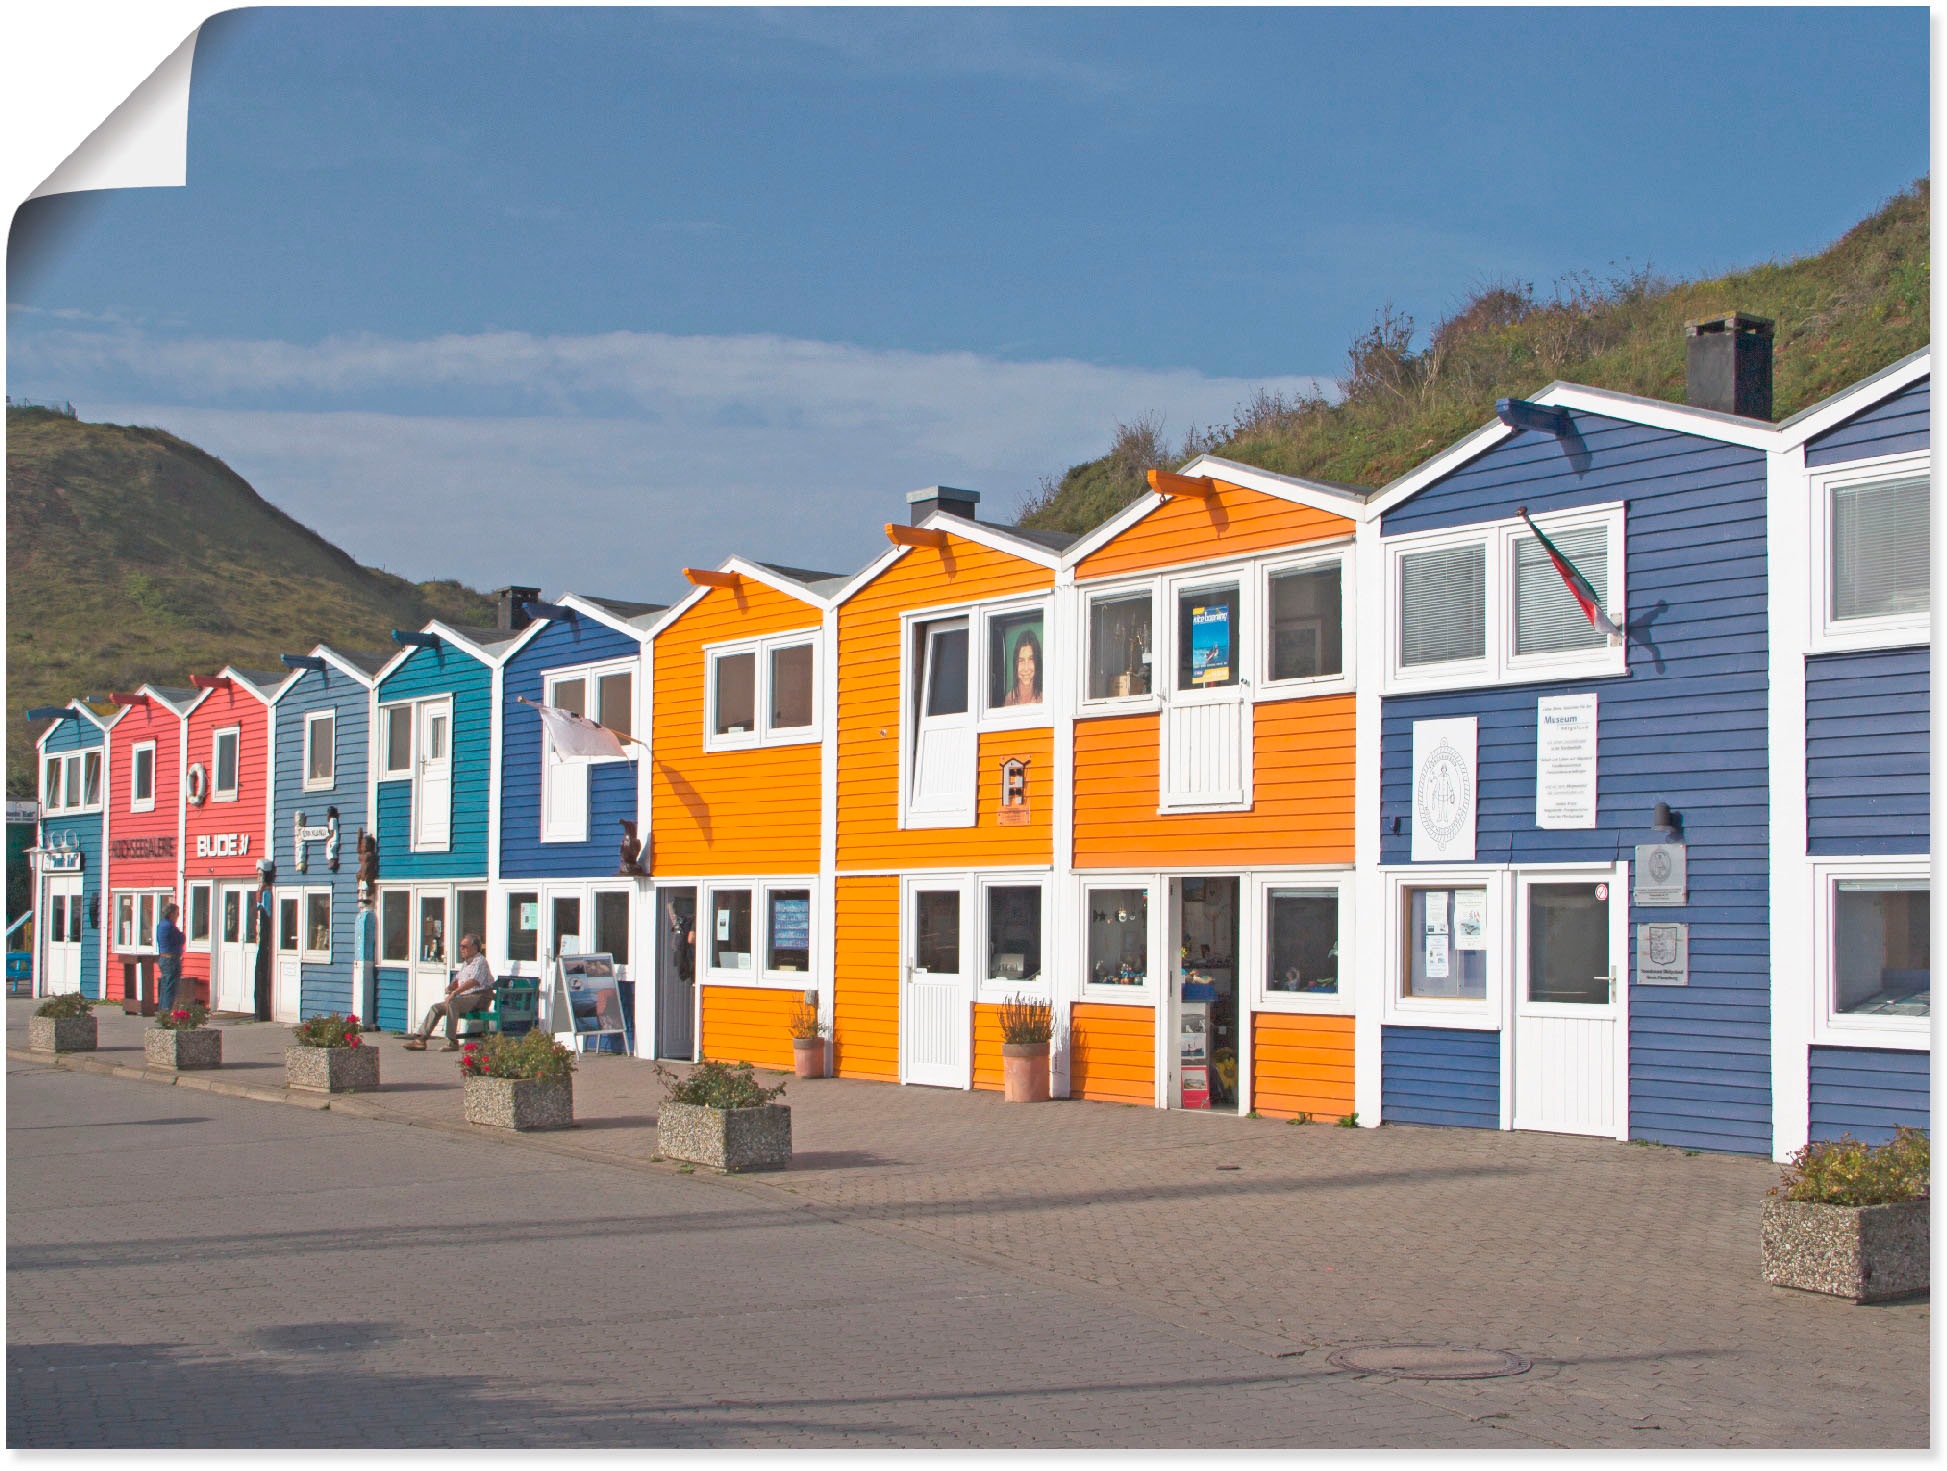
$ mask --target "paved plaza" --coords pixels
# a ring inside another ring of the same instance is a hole
[[[652,1159],[657,1086],[649,1066],[620,1056],[583,1059],[572,1133],[514,1138],[466,1129],[452,1056],[409,1053],[382,1037],[385,1092],[356,1099],[288,1099],[281,1088],[285,1027],[229,1023],[221,1074],[144,1081],[138,1020],[101,1011],[102,1051],[61,1065],[22,1054],[28,1002],[9,1002],[9,1446],[932,1446],[1925,1447],[1928,1437],[1928,1305],[1857,1306],[1761,1284],[1757,1213],[1777,1168],[1764,1161],[1560,1137],[1417,1128],[1346,1129],[1072,1102],[1008,1107],[995,1096],[829,1080],[790,1083],[797,1153],[789,1172],[724,1179]],[[1345,1367],[1344,1350],[1407,1344],[1505,1351],[1532,1367],[1500,1378],[1426,1380]]]

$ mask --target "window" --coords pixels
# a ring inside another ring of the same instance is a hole
[[[960,973],[960,914],[961,896],[958,890],[921,889],[915,893],[914,965],[917,970],[931,974],[952,976]]]
[[[43,813],[50,814],[96,808],[100,805],[101,751],[91,751],[46,756],[44,762],[42,801]]]
[[[550,843],[586,843],[589,839],[590,767],[617,759],[605,756],[563,755],[556,752],[552,740],[543,734],[540,753],[541,769],[540,841]],[[583,716],[626,737],[633,724],[633,670],[585,668],[556,672],[544,681],[543,703]]]
[[[1391,597],[1388,654],[1388,689],[1402,691],[1627,674],[1627,648],[1590,620],[1537,536],[1516,519],[1389,541],[1386,546]],[[1628,602],[1623,584],[1624,508],[1619,504],[1551,514],[1540,519],[1541,530],[1593,590],[1603,613],[1620,626]]]
[[[1240,658],[1241,650],[1240,601],[1238,584],[1231,583],[1218,586],[1183,590],[1177,594],[1177,690],[1218,688],[1237,685],[1241,677]]]
[[[1879,459],[1864,467],[1849,465],[1812,479],[1814,552],[1822,585],[1814,594],[1812,640],[1813,652],[1923,644],[1930,634],[1930,455],[1924,453]]]
[[[712,730],[717,737],[735,737],[756,734],[756,683],[757,657],[754,650],[717,655],[712,662]]]
[[[1088,970],[1086,980],[1091,985],[1120,986],[1142,986],[1148,984],[1148,894],[1145,888],[1091,888],[1086,891],[1088,922]]]
[[[155,808],[155,776],[156,746],[154,742],[145,742],[131,748],[131,811],[149,811]]]
[[[115,895],[114,907],[115,921],[114,937],[116,950],[129,951],[136,949],[134,921],[134,900],[132,895],[125,893]]]
[[[751,941],[752,895],[749,889],[714,890],[711,896],[710,967],[716,970],[747,971],[751,969]]]
[[[1038,885],[993,885],[986,888],[986,949],[983,976],[986,981],[1032,983],[1042,979],[1042,940],[1043,888]]]
[[[1456,887],[1409,887],[1402,889],[1401,995],[1413,999],[1484,1001],[1487,994],[1487,889]]]
[[[280,898],[279,905],[277,947],[280,953],[298,954],[300,947],[299,920],[299,898],[293,896]]]
[[[628,668],[583,668],[568,672],[558,672],[547,679],[544,694],[545,703],[583,716],[626,738],[633,732],[633,670]]]
[[[157,952],[156,929],[166,908],[175,898],[171,889],[144,891],[118,891],[112,897],[112,910],[114,917],[114,948],[119,951],[140,954]],[[79,921],[81,903],[76,899],[70,904],[68,914],[69,928],[73,932]],[[71,937],[78,938],[78,932]]]
[[[304,733],[304,789],[309,790],[329,790],[335,782],[335,711],[322,711],[307,714]]]
[[[62,811],[65,807],[65,783],[66,759],[60,756],[52,756],[45,759],[42,804],[44,812],[51,813]]]
[[[404,965],[412,957],[410,912],[411,902],[410,891],[402,889],[390,889],[380,892],[380,961]]]
[[[1340,951],[1339,894],[1336,888],[1279,888],[1269,889],[1266,904],[1267,946],[1266,991],[1275,994],[1336,997],[1340,992]]]
[[[412,769],[412,743],[414,719],[412,703],[401,703],[385,706],[382,711],[384,736],[382,758],[382,775],[389,777],[410,776]]]
[[[1322,679],[1344,673],[1343,644],[1342,567],[1336,559],[1329,564],[1274,573],[1268,579],[1269,644],[1267,678],[1271,681]]]
[[[472,935],[483,950],[487,931],[487,890],[479,888],[461,888],[455,894],[455,942],[459,936]]]
[[[84,752],[82,759],[83,785],[81,804],[86,807],[98,806],[101,800],[101,780],[102,756],[99,751]]]
[[[991,614],[985,619],[988,632],[988,703],[990,709],[1043,705],[1046,659],[1043,644],[1044,615],[1039,609],[1028,612]]]
[[[1816,1041],[1902,1047],[1926,1047],[1930,1036],[1930,884],[1925,857],[1836,859],[1815,863],[1813,869],[1821,900],[1815,911],[1815,939],[1821,1000],[1813,1036]]]
[[[448,954],[447,905],[445,894],[420,894],[418,903],[419,917],[417,959],[421,965],[445,965]]]
[[[590,954],[583,934],[581,897],[577,895],[555,895],[550,902],[551,920],[552,956]]]
[[[191,883],[188,888],[188,922],[186,930],[187,947],[206,949],[210,943],[212,907],[212,886],[208,883]]]
[[[773,889],[766,892],[766,970],[773,972],[803,972],[810,969],[810,923],[811,895],[808,889]]]
[[[535,891],[511,892],[507,897],[507,954],[510,962],[535,962],[539,955],[539,894]]]
[[[138,949],[157,950],[156,932],[160,918],[167,906],[167,896],[151,892],[138,895],[137,904],[137,923]]]
[[[304,903],[303,955],[306,960],[329,962],[331,950],[331,894],[329,890],[313,890],[306,893]]]
[[[240,731],[236,727],[217,731],[213,734],[211,800],[232,801],[237,800],[239,785],[239,759]]]
[[[743,749],[762,745],[807,743],[818,739],[819,729],[816,640],[800,631],[716,648],[707,652],[707,713],[704,747],[709,750]]]
[[[595,952],[609,954],[618,966],[627,966],[630,958],[630,920],[631,896],[628,891],[597,891],[594,896]]]
[[[1091,598],[1088,605],[1088,681],[1086,699],[1093,701],[1150,695],[1152,686],[1153,598],[1147,590],[1132,594],[1119,594]]]
[[[812,726],[815,718],[815,691],[813,685],[814,655],[811,643],[776,646],[770,650],[769,691],[767,730],[800,730]]]

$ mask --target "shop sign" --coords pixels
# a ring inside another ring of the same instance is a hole
[[[224,834],[200,834],[196,836],[195,854],[196,858],[219,858],[248,856],[251,836],[247,833],[228,833]]]
[[[1597,695],[1589,694],[1543,697],[1537,700],[1536,826],[1541,829],[1593,829],[1596,825],[1597,789]]]
[[[1647,986],[1688,986],[1688,923],[1644,923],[1637,926],[1637,984]]]
[[[1474,717],[1418,721],[1413,722],[1412,861],[1474,861],[1476,834],[1476,764],[1477,722]]]
[[[1030,818],[1026,769],[1029,761],[1025,758],[1010,758],[1002,761],[999,801],[997,808],[997,825],[1008,826],[1028,825]]]
[[[109,857],[116,859],[173,859],[176,855],[176,841],[174,835],[150,835],[114,840],[109,845]]]
[[[308,824],[305,812],[299,811],[294,814],[293,833],[294,868],[301,873],[308,871],[308,844],[319,841],[325,844],[325,864],[332,872],[337,871],[339,854],[339,819],[337,809],[333,806],[327,810],[326,821],[321,824]]]
[[[62,873],[79,872],[83,870],[84,862],[83,854],[79,851],[53,851],[43,850],[39,853],[41,870],[45,873]]]
[[[1633,902],[1638,906],[1653,907],[1681,906],[1687,904],[1687,849],[1684,843],[1636,845],[1635,854]]]

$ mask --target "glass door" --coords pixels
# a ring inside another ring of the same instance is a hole
[[[454,939],[450,923],[450,894],[446,888],[422,888],[415,891],[414,956],[408,1026],[416,1027],[432,1004],[443,996],[451,975]]]
[[[1583,875],[1523,875],[1518,879],[1516,929],[1518,941],[1514,1038],[1513,1123],[1517,1128],[1621,1138],[1627,1131],[1625,926],[1627,909],[1622,868]]]
[[[972,984],[966,945],[966,907],[962,884],[917,881],[908,886],[906,985],[901,1009],[902,1079],[908,1083],[960,1088],[971,1087]]]

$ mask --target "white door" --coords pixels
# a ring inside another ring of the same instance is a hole
[[[219,925],[212,956],[214,972],[211,994],[213,1009],[223,1012],[254,1013],[256,1004],[254,967],[251,943],[251,889],[243,886],[221,886],[219,901]]]
[[[915,752],[908,807],[910,815],[924,819],[971,819],[973,813],[977,739],[970,692],[970,649],[968,620],[955,618],[927,625],[923,631],[921,696],[915,735]]]
[[[52,996],[81,990],[82,879],[77,874],[47,877],[45,901],[42,910],[42,925],[44,937],[44,993]]]
[[[972,986],[965,939],[968,917],[961,885],[914,883],[908,887],[906,983],[901,1005],[902,1077],[905,1083],[961,1088],[971,1087]]]
[[[302,929],[306,899],[301,895],[280,897],[277,905],[278,933],[275,938],[272,996],[272,1013],[274,1021],[293,1024],[300,1020],[302,971],[299,953],[304,941]]]
[[[1251,709],[1246,697],[1241,621],[1243,605],[1240,583],[1232,581],[1202,586],[1175,586],[1172,603],[1175,668],[1170,672],[1168,702],[1159,722],[1159,806],[1164,809],[1242,804],[1248,796],[1251,747]]]
[[[420,888],[413,891],[415,919],[408,1026],[417,1029],[429,1007],[443,997],[455,963],[451,916],[451,896],[445,888]]]
[[[1627,1134],[1626,1023],[1626,882],[1621,868],[1583,875],[1520,876],[1517,887],[1517,962],[1513,1055],[1513,1124],[1515,1128],[1619,1138]]]
[[[440,850],[450,846],[452,790],[452,707],[450,701],[431,701],[417,707],[417,741],[413,811],[413,848]]]

